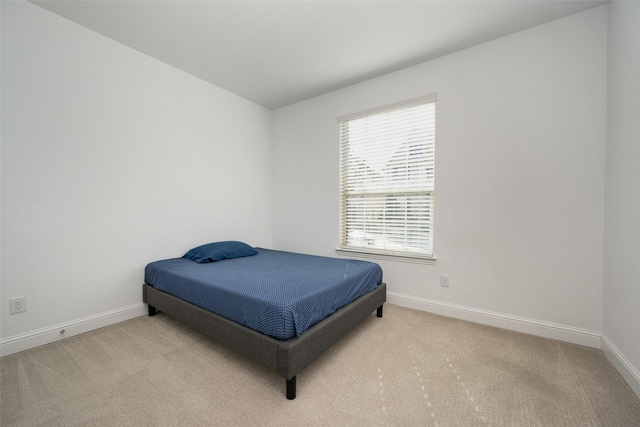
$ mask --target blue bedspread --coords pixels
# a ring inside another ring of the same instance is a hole
[[[378,264],[364,261],[323,257],[257,248],[257,255],[202,264],[181,258],[152,262],[145,268],[145,280],[149,285],[257,331],[281,340],[297,337],[313,325],[359,297],[376,288],[382,281],[382,270]]]

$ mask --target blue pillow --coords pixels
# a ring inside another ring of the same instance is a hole
[[[258,252],[248,245],[242,242],[234,241],[224,241],[222,242],[218,242],[206,244],[189,250],[182,258],[189,259],[199,263],[207,263],[222,260],[250,256],[258,254]]]

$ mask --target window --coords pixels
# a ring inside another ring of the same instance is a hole
[[[340,182],[341,201],[340,236],[339,249],[384,254],[428,258],[433,258],[434,168],[435,126],[435,95],[376,110],[339,118],[341,151],[340,158],[341,173]]]

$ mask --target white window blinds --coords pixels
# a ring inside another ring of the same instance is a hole
[[[433,256],[434,168],[435,130],[435,95],[376,110],[339,118],[341,153],[341,193],[340,248],[368,252],[415,256],[429,258]]]

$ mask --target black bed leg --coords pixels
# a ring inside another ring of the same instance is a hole
[[[294,376],[290,379],[286,381],[286,395],[287,399],[292,400],[296,398],[296,376]]]
[[[383,307],[381,304],[381,306],[377,308],[377,317],[379,317],[379,318],[383,317]]]
[[[156,308],[153,306],[149,305],[148,308],[148,314],[150,317],[155,315],[156,313]]]

